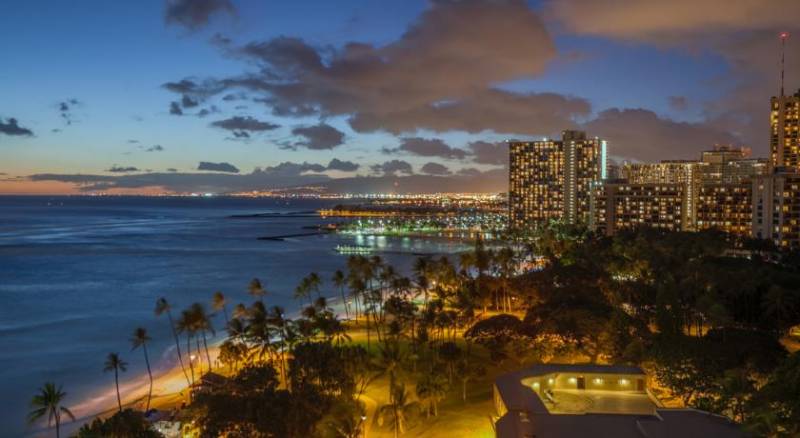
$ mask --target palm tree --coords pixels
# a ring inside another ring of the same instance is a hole
[[[307,277],[308,281],[308,285],[310,290],[315,292],[318,298],[322,297],[320,296],[320,288],[322,284],[322,281],[319,275],[315,272],[311,272]]]
[[[211,332],[212,336],[215,333],[211,322],[211,319],[206,310],[204,305],[200,303],[193,303],[190,307],[189,311],[190,311],[192,323],[195,327],[195,331],[201,333],[205,352],[206,354],[209,371],[211,370],[212,364],[208,348],[206,332]]]
[[[442,375],[437,373],[437,370],[432,370],[432,372],[425,374],[416,385],[416,392],[420,400],[425,400],[429,403],[426,407],[426,415],[429,417],[432,411],[434,417],[438,416],[438,403],[446,396],[448,388],[448,383],[446,378]]]
[[[244,304],[240,303],[235,306],[234,305],[233,313],[233,317],[243,319],[241,318],[246,318],[248,315],[247,307]]]
[[[424,308],[427,308],[428,298],[430,259],[426,257],[420,257],[415,260],[412,270],[415,275],[415,279],[419,289],[422,289],[424,298]]]
[[[300,283],[296,286],[293,297],[297,300],[300,301],[307,299],[309,300],[309,304],[311,304],[310,292],[311,290],[308,278],[306,277],[301,279]]]
[[[39,393],[32,398],[31,403],[32,410],[28,415],[28,422],[33,423],[46,415],[48,418],[48,427],[55,422],[56,434],[56,438],[60,437],[61,414],[65,415],[75,422],[75,418],[69,409],[61,405],[62,400],[68,395],[63,391],[60,385],[57,389],[54,383],[48,382],[40,388]]]
[[[250,282],[248,286],[248,293],[256,299],[263,302],[263,298],[267,293],[263,286],[261,282],[258,278],[253,278]]]
[[[346,318],[349,319],[349,305],[345,297],[344,288],[347,283],[346,278],[344,274],[341,270],[337,270],[332,277],[332,281],[335,286],[339,288],[342,301],[346,315]]]
[[[196,332],[196,327],[194,323],[193,316],[188,309],[181,312],[181,316],[178,320],[177,325],[177,333],[186,334],[186,339],[187,355],[189,359],[189,366],[191,374],[191,381],[188,386],[191,386],[195,381],[193,361],[194,358],[191,352],[191,341]]]
[[[118,376],[120,371],[125,372],[127,369],[127,363],[123,361],[117,353],[109,353],[106,360],[104,368],[104,372],[114,371],[116,390],[118,402],[119,412],[122,412],[121,398],[120,394],[119,385],[119,380]]]
[[[149,389],[145,412],[149,411],[152,394],[153,384],[153,380],[147,349],[147,344],[151,339],[148,335],[146,329],[140,327],[135,329],[132,338],[130,339],[132,346],[132,352],[141,346],[142,347],[149,379]]]
[[[393,429],[395,438],[401,434],[405,433],[406,419],[406,415],[409,410],[414,404],[410,399],[409,393],[405,388],[405,384],[401,384],[394,385],[391,389],[392,396],[389,403],[383,406],[379,410],[378,423],[382,426],[386,417],[391,415]]]
[[[163,296],[157,300],[155,310],[155,315],[158,316],[165,313],[167,314],[170,326],[175,342],[177,355],[181,369],[187,381],[187,384],[191,385],[190,381],[183,362],[178,334],[171,312],[171,306]]]
[[[394,389],[398,374],[401,369],[405,356],[402,351],[399,342],[386,341],[380,350],[380,354],[376,365],[380,374],[388,374],[390,383],[389,388],[389,394],[390,400],[394,393]]]
[[[280,370],[283,381],[288,385],[288,381],[286,371],[286,360],[284,352],[289,334],[289,327],[290,321],[285,316],[285,310],[279,306],[273,306],[268,316],[268,324],[273,328],[273,332],[278,334],[279,340],[278,347]]]
[[[227,299],[221,291],[218,291],[214,293],[212,301],[212,309],[216,312],[222,309],[226,324],[227,325],[229,321],[228,315],[226,307],[227,303]]]

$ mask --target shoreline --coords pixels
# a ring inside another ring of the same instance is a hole
[[[168,412],[180,407],[183,402],[187,401],[185,392],[188,386],[173,346],[167,348],[153,371],[153,390],[150,408]],[[106,389],[98,389],[81,398],[79,402],[68,406],[77,419],[62,424],[62,432],[68,434],[73,433],[96,418],[106,418],[117,412],[118,408],[113,380],[109,377]],[[149,385],[148,373],[145,371],[119,383],[123,409],[130,408],[144,411]],[[213,363],[217,362],[220,346],[228,338],[226,333],[224,337],[209,342],[209,355]],[[344,312],[340,296],[325,297],[337,317],[344,320]],[[41,433],[50,434],[54,430],[44,425],[30,430],[26,437],[39,437]],[[204,351],[202,355],[203,370],[202,374],[195,368],[195,381],[208,371]],[[301,308],[286,314],[288,318],[295,319],[301,316]],[[211,368],[212,373],[226,369],[223,365]]]

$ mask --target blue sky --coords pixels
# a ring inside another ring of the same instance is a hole
[[[489,122],[481,132],[466,133],[458,129],[440,129],[417,120],[415,128],[393,133],[378,129],[355,132],[348,122],[350,114],[326,111],[301,117],[276,117],[268,106],[247,100],[236,104],[220,101],[224,93],[216,94],[182,116],[169,115],[169,103],[181,99],[162,85],[189,77],[194,80],[231,78],[260,71],[256,60],[233,55],[236,49],[222,48],[210,41],[216,33],[232,40],[231,48],[283,36],[299,38],[326,59],[340,52],[346,43],[356,41],[379,48],[397,43],[412,25],[424,23],[423,14],[435,6],[427,1],[407,0],[299,0],[294,2],[230,0],[234,13],[216,10],[208,23],[193,29],[165,21],[165,0],[127,1],[13,1],[5,3],[0,19],[0,47],[4,68],[0,69],[0,124],[12,118],[34,135],[0,135],[0,171],[18,180],[37,173],[111,175],[105,171],[114,165],[135,167],[141,172],[194,171],[200,161],[231,163],[245,173],[284,162],[325,164],[334,158],[362,164],[355,173],[326,172],[334,177],[372,174],[368,166],[399,158],[417,168],[430,160],[445,164],[454,172],[471,166],[487,172],[497,166],[466,159],[448,161],[436,155],[388,155],[381,149],[397,147],[407,136],[440,139],[452,147],[468,150],[470,142],[553,134],[569,125],[497,133]],[[590,111],[569,116],[578,125],[595,120],[606,108],[651,110],[656,123],[685,122],[712,130],[697,141],[718,137],[721,142],[737,141],[759,151],[765,144],[754,144],[751,138],[733,137],[709,114],[709,107],[729,95],[744,72],[733,67],[726,53],[712,45],[692,44],[655,41],[647,36],[598,35],[553,18],[547,3],[535,2],[526,6],[541,21],[555,48],[541,71],[516,80],[490,84],[513,93],[551,93],[587,102]],[[344,133],[344,143],[329,149],[285,148],[301,140],[291,129],[324,123]],[[282,127],[252,136],[249,141],[231,141],[231,133],[209,126],[211,122],[236,116],[250,117]],[[639,151],[620,138],[620,155],[636,159],[673,158],[699,152],[709,144],[694,144],[680,148],[667,146]],[[68,111],[71,124],[67,124],[58,108],[60,102],[76,99]],[[215,104],[220,111],[201,118],[189,114]],[[7,191],[20,191],[23,183],[5,180]],[[407,80],[426,82],[426,71]],[[685,105],[670,105],[671,97],[678,97]],[[162,146],[163,152],[145,152],[154,145]],[[492,3],[470,0],[465,3]],[[223,3],[228,0],[202,0]]]

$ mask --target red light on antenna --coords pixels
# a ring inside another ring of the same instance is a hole
[[[786,39],[789,37],[789,33],[787,32],[781,32],[779,36],[780,36],[780,38],[785,40]]]

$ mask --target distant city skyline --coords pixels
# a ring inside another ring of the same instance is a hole
[[[320,0],[269,3],[246,0],[154,0],[110,3],[97,0],[80,2],[11,2],[0,17],[0,39],[5,67],[0,75],[0,193],[93,193],[227,192],[322,184],[339,191],[504,191],[508,181],[508,139],[533,140],[558,137],[562,130],[579,129],[608,141],[610,160],[693,159],[716,144],[751,148],[755,157],[770,157],[770,98],[780,93],[780,32],[787,32],[784,89],[788,96],[800,89],[800,57],[795,55],[800,33],[800,4],[790,0],[775,0],[767,6],[756,0],[690,2],[682,0],[667,3],[565,0],[413,0],[328,2]]]

